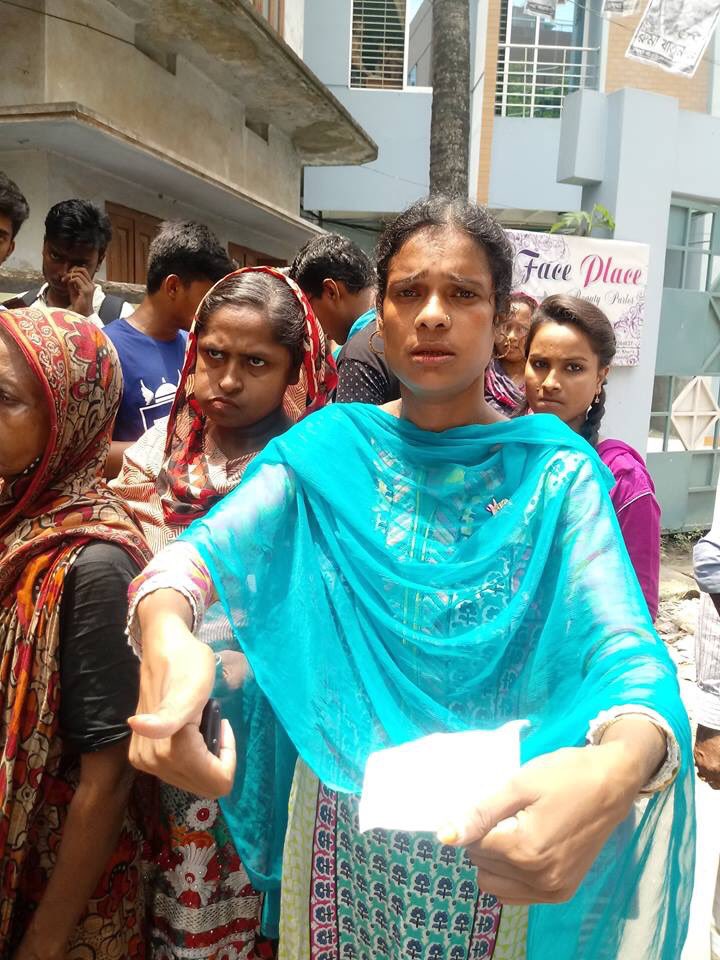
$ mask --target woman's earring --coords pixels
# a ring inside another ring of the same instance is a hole
[[[369,339],[369,345],[370,349],[376,356],[381,357],[384,355],[382,350],[377,350],[373,342],[376,336],[382,336],[380,329],[376,329],[371,335]]]

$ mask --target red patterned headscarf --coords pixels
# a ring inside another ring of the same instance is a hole
[[[39,809],[60,803],[47,795],[59,772],[61,745],[57,735],[59,710],[59,615],[65,577],[81,548],[95,539],[121,545],[142,567],[150,557],[150,551],[121,501],[111,494],[102,476],[121,391],[120,365],[112,345],[94,324],[66,310],[28,308],[15,311],[0,311],[0,329],[18,347],[44,391],[50,418],[50,438],[37,466],[9,487],[0,479],[0,779],[0,874],[2,878],[2,900],[0,904],[0,955],[5,955],[11,934],[17,892],[21,885],[26,897],[36,890],[40,897],[52,855],[32,833]],[[62,815],[58,809],[44,818],[55,816],[55,837],[44,838],[50,845],[59,843]],[[34,848],[33,885],[25,875],[27,855]]]
[[[165,520],[169,525],[184,526],[203,515],[219,500],[238,484],[237,473],[230,479],[225,470],[225,458],[208,444],[204,416],[194,394],[194,376],[197,358],[197,319],[203,304],[198,309],[189,337],[184,366],[168,423],[164,462],[156,482]],[[287,388],[283,406],[289,418],[295,422],[325,404],[337,385],[337,370],[326,344],[325,336],[306,296],[293,280],[277,269],[262,266],[244,268],[228,275],[212,288],[206,296],[211,296],[218,286],[230,278],[247,273],[265,273],[288,285],[299,302],[305,317],[304,352],[299,383]]]

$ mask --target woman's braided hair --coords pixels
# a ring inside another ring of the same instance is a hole
[[[616,353],[616,339],[612,325],[603,311],[588,300],[565,295],[552,295],[543,300],[534,314],[526,342],[526,355],[528,357],[534,335],[542,324],[549,322],[573,325],[586,336],[597,359],[600,367],[609,366]],[[600,426],[605,412],[606,394],[604,381],[598,396],[589,409],[580,431],[581,435],[593,446],[597,445]]]

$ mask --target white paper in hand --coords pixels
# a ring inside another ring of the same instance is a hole
[[[461,821],[482,799],[496,793],[520,767],[520,732],[528,721],[521,720],[508,723],[494,730],[430,735],[398,747],[390,748],[371,754],[366,765],[362,794],[359,806],[359,825],[361,832],[376,829],[437,832],[449,823]]]

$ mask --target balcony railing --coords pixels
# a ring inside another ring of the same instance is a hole
[[[495,108],[495,114],[510,117],[536,117],[559,118],[565,96],[580,88],[598,89],[599,80],[600,48],[507,43],[499,47]]]

